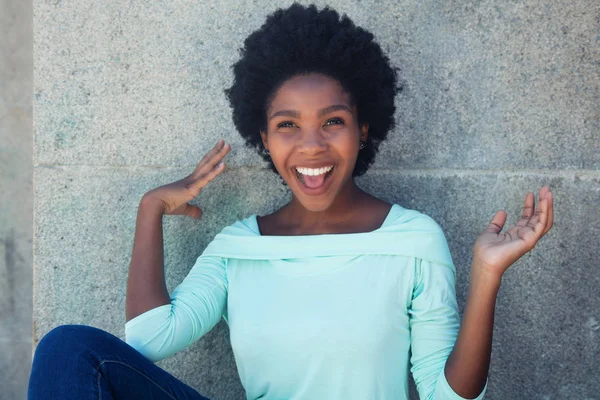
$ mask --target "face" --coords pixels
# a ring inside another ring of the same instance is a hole
[[[268,149],[276,169],[289,186],[295,198],[307,209],[313,211],[323,211],[328,209],[339,196],[354,188],[352,175],[358,154],[360,142],[367,139],[368,125],[359,126],[356,107],[351,104],[350,97],[343,89],[338,81],[320,74],[297,75],[284,82],[275,94],[266,112],[267,122],[267,132],[261,132],[264,147]]]

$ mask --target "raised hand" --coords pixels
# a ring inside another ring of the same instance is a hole
[[[550,229],[553,223],[553,209],[552,194],[547,186],[543,186],[539,193],[537,206],[532,192],[526,194],[522,216],[516,225],[501,233],[507,218],[506,211],[499,211],[495,214],[486,230],[477,238],[473,251],[473,267],[482,270],[473,272],[484,272],[500,279],[509,266],[533,248],[536,244]]]
[[[198,207],[188,203],[198,195],[203,187],[204,187],[225,169],[223,158],[231,149],[230,145],[225,143],[223,139],[220,139],[210,152],[205,155],[191,174],[183,179],[151,190],[144,195],[143,201],[151,202],[157,204],[162,210],[163,214],[170,215],[186,215],[198,219],[202,216],[202,210]]]

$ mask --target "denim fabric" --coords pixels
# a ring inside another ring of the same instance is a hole
[[[208,400],[193,389],[154,364],[137,351],[123,341],[109,333],[93,327],[82,325],[63,325],[54,329],[41,339],[35,352],[29,385],[28,398],[32,400],[60,399],[64,400],[75,399],[79,400],[92,399],[104,400],[111,399],[157,399]]]

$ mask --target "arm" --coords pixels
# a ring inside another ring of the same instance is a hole
[[[444,371],[449,356],[453,351],[459,330],[460,323],[455,291],[455,270],[453,266],[443,265],[423,260],[417,259],[414,276],[413,295],[409,311],[409,318],[411,337],[411,371],[419,393],[419,397],[424,400],[449,400],[482,399],[485,392],[486,377],[483,378],[483,387],[474,395],[460,392],[450,384]],[[471,375],[467,375],[466,380],[472,379]]]
[[[126,297],[126,341],[152,361],[156,361],[169,356],[191,344],[215,325],[223,313],[227,290],[227,286],[224,260],[201,256],[186,278],[170,296],[165,285],[164,269],[162,219],[163,215],[185,215],[199,219],[202,214],[201,209],[188,203],[200,193],[201,189],[224,170],[223,158],[231,148],[221,140],[200,162],[192,174],[183,179],[152,190],[144,195],[139,205]]]
[[[522,217],[516,225],[502,234],[502,229],[506,221],[506,214],[503,210],[496,214],[486,230],[476,241],[470,279],[470,288],[462,324],[455,346],[445,365],[445,377],[454,391],[463,397],[472,398],[480,394],[485,386],[490,362],[495,304],[503,273],[518,259],[533,248],[542,236],[552,227],[553,219],[552,194],[546,186],[540,190],[538,206],[534,211],[534,194],[527,193]]]
[[[172,293],[168,304],[156,307],[127,322],[125,328],[126,342],[152,361],[157,361],[168,357],[189,346],[214,327],[222,317],[226,304],[228,286],[226,272],[226,261],[218,257],[200,256],[182,283],[176,287]]]
[[[151,309],[170,303],[169,295],[165,283],[164,272],[162,215],[185,215],[198,219],[202,216],[201,208],[189,204],[209,182],[221,173],[224,169],[223,157],[229,152],[230,146],[220,139],[213,149],[203,157],[192,174],[183,179],[150,191],[143,196],[138,209],[134,242],[127,286],[126,303],[126,320],[128,321]]]
[[[421,399],[458,400],[463,398],[454,393],[444,378],[444,366],[453,348],[460,326],[460,319],[457,307],[455,291],[455,270],[453,266],[443,265],[416,258],[412,300],[408,311],[411,337],[411,371]]]
[[[164,271],[162,218],[164,212],[160,204],[148,197],[144,196],[138,209],[132,256],[129,272],[126,297],[126,320],[128,321],[149,310],[163,305],[170,304],[170,300],[165,283]]]
[[[490,277],[489,281],[481,280],[472,280],[470,287],[461,327],[454,348],[447,361],[444,370],[447,381],[456,393],[465,398],[472,399],[481,394],[486,384],[491,355],[492,337],[496,299],[500,283]],[[473,265],[471,270],[478,269],[478,265]]]

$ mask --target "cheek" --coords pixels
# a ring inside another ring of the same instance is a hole
[[[342,153],[347,157],[355,157],[358,155],[360,142],[360,136],[356,135],[355,132],[347,132],[345,135],[341,136],[337,142],[337,147],[341,153]]]
[[[272,161],[276,168],[280,173],[285,172],[286,165],[287,153],[281,146],[270,146],[270,156]]]
[[[294,146],[292,139],[283,135],[272,134],[269,138],[268,143],[271,156],[275,162],[276,159],[281,160],[285,159],[290,153]]]
[[[284,172],[285,168],[285,162],[281,158],[273,157],[272,158],[273,164],[274,164],[276,168],[280,173]]]

